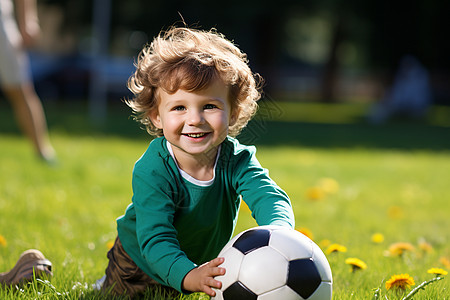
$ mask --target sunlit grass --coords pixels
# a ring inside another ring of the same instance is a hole
[[[275,136],[272,144],[262,143],[258,146],[257,156],[270,175],[289,195],[292,201],[298,228],[308,229],[314,240],[325,252],[331,244],[343,245],[347,251],[333,251],[326,255],[333,270],[334,287],[334,299],[372,299],[379,287],[380,299],[400,299],[417,286],[436,277],[427,271],[432,268],[447,270],[450,257],[450,224],[449,211],[450,151],[441,147],[427,149],[418,142],[418,148],[400,149],[378,146],[371,148],[358,146],[356,133],[352,138],[355,146],[337,147],[332,143],[327,147],[313,140],[297,141],[293,144],[278,143]],[[102,299],[100,295],[91,290],[91,284],[103,275],[107,264],[106,253],[116,235],[115,219],[123,213],[131,198],[131,173],[134,162],[146,148],[149,141],[130,120],[121,121],[121,131],[98,129],[89,131],[88,118],[69,114],[68,120],[84,120],[84,124],[75,124],[74,129],[68,124],[52,115],[49,120],[60,120],[60,124],[50,122],[51,136],[58,153],[59,164],[51,168],[35,158],[28,142],[12,129],[0,133],[0,272],[10,269],[23,251],[29,248],[38,248],[53,262],[54,276],[50,282],[37,282],[21,291],[0,289],[0,299]],[[443,279],[426,285],[425,289],[417,292],[415,299],[450,299],[447,274]],[[386,290],[385,284],[393,275],[408,273],[416,283],[402,295]],[[247,210],[242,209],[235,234],[256,225]],[[388,250],[395,243],[408,243],[414,247],[400,255]],[[368,267],[354,272],[346,262],[347,258],[358,258]],[[321,198],[312,200],[308,196],[308,191],[312,186],[324,190]],[[434,137],[433,128],[426,134],[438,144],[442,127]],[[186,299],[208,299],[203,295],[192,295]],[[294,130],[311,130],[310,125],[300,126]],[[149,294],[148,298],[160,299],[162,294]],[[8,122],[10,128],[12,120],[2,115],[2,122]],[[118,112],[121,119],[124,113]],[[132,133],[127,137],[127,130]]]

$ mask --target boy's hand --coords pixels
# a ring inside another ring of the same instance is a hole
[[[223,284],[219,281],[214,279],[215,275],[216,276],[224,275],[226,271],[225,268],[217,267],[224,262],[224,258],[220,257],[210,261],[192,270],[187,274],[183,280],[182,287],[184,290],[194,292],[203,292],[213,297],[215,296],[215,292],[212,288],[220,289]]]

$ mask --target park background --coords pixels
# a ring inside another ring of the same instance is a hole
[[[248,55],[252,69],[266,78],[266,92],[275,97],[283,96],[288,99],[329,102],[344,101],[376,101],[382,98],[386,90],[392,83],[402,57],[409,55],[415,56],[429,70],[434,103],[449,104],[450,90],[449,83],[450,53],[450,29],[446,21],[450,5],[447,1],[350,1],[329,0],[311,1],[234,1],[221,2],[199,1],[125,1],[103,0],[87,1],[65,0],[39,0],[42,31],[42,38],[32,53],[34,77],[42,98],[50,100],[81,99],[97,96],[97,101],[104,101],[103,93],[108,93],[107,98],[114,100],[128,94],[124,83],[133,69],[133,62],[141,48],[163,29],[175,24],[181,25],[182,19],[188,26],[206,29],[213,27],[233,41]]]
[[[42,34],[40,41],[30,52],[35,85],[46,110],[51,137],[58,154],[58,165],[50,167],[34,158],[31,146],[20,134],[8,103],[0,97],[0,271],[9,269],[24,249],[39,248],[54,262],[55,277],[42,293],[24,292],[24,298],[56,297],[77,299],[87,286],[101,276],[106,264],[106,252],[115,235],[115,218],[121,215],[131,199],[131,173],[133,164],[146,148],[150,138],[130,116],[132,111],[122,101],[131,96],[125,83],[133,71],[133,64],[141,48],[161,30],[185,22],[188,26],[203,29],[216,28],[248,54],[251,67],[266,79],[265,92],[259,112],[240,137],[240,141],[258,146],[258,158],[293,201],[298,229],[311,234],[326,252],[325,241],[346,245],[348,252],[328,255],[335,279],[335,299],[366,299],[393,274],[410,273],[418,284],[427,279],[426,270],[430,267],[450,268],[444,261],[450,257],[449,239],[450,121],[450,28],[446,22],[450,6],[449,1],[342,1],[334,0],[306,1],[231,1],[225,2],[187,1],[40,0],[39,6]],[[400,61],[406,55],[414,55],[429,72],[432,104],[420,119],[396,117],[382,124],[371,124],[367,118],[373,104],[380,102],[393,83]],[[424,299],[449,299],[448,278],[427,289]],[[405,241],[415,246],[415,251],[396,259],[385,255],[390,245]],[[365,273],[349,273],[343,259],[355,255],[368,263]],[[235,233],[255,225],[244,206]],[[381,232],[386,241],[374,244],[370,236]],[[0,290],[0,296],[10,295]]]

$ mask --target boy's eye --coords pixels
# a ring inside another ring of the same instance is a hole
[[[181,106],[176,106],[172,108],[172,110],[177,111],[181,111],[185,110],[185,107],[180,105]]]
[[[204,109],[212,109],[217,108],[217,106],[213,104],[206,104],[204,107]]]

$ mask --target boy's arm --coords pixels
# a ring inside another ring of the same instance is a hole
[[[240,194],[251,210],[253,218],[257,221],[258,225],[277,225],[294,228],[295,224],[295,220],[290,200],[288,196],[268,175],[268,171],[261,166],[255,156],[255,151],[249,151],[242,154],[237,164],[236,172],[234,176],[235,180],[236,191]]]

